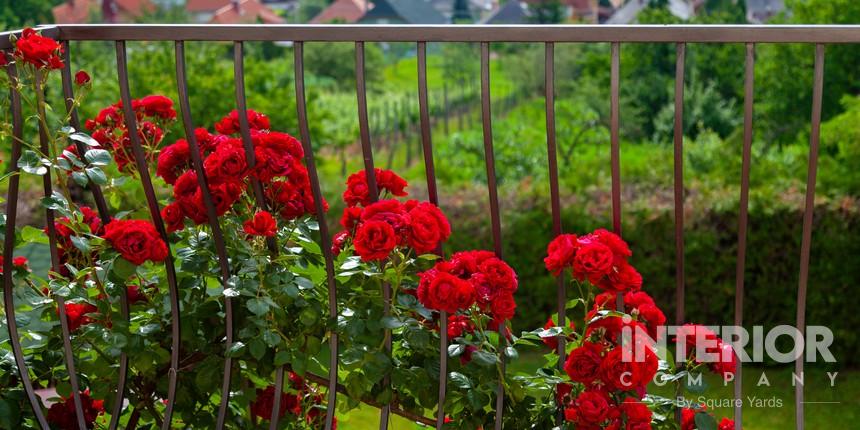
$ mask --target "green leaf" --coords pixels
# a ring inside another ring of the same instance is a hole
[[[387,329],[394,329],[399,328],[405,325],[405,322],[401,320],[395,316],[386,316],[381,319],[382,326]]]
[[[86,176],[90,179],[95,183],[99,185],[105,185],[109,182],[106,175],[100,168],[96,167],[87,167],[86,170]]]
[[[134,275],[137,269],[137,266],[121,257],[115,259],[112,266],[112,273],[120,280],[125,280]]]
[[[48,244],[49,242],[48,236],[41,230],[28,225],[23,227],[21,231],[21,237],[25,242],[29,243],[33,243]]]
[[[715,418],[709,414],[701,411],[695,414],[695,421],[697,430],[717,430],[717,424]]]
[[[466,347],[465,345],[459,344],[450,344],[452,345],[448,345],[448,353],[449,357],[455,357],[459,356],[465,351]]]
[[[291,357],[291,356],[289,351],[285,351],[281,350],[283,351],[278,351],[275,355],[273,363],[276,366],[281,366],[289,362]]]
[[[20,155],[17,166],[27,173],[34,174],[41,176],[47,173],[46,162],[49,166],[50,162],[41,158],[37,153],[31,150],[26,150]]]
[[[306,290],[313,289],[315,286],[313,282],[306,278],[302,277],[296,277],[295,280],[296,284],[297,284],[299,289]]]
[[[99,149],[89,149],[84,155],[84,157],[90,165],[97,166],[105,166],[110,164],[111,160],[111,154],[107,150]]]
[[[20,408],[18,403],[6,398],[0,400],[0,428],[12,429],[13,428],[20,428],[19,424],[20,418]]]
[[[518,353],[515,348],[509,346],[504,349],[505,355],[507,357],[511,359],[515,359],[518,358]]]
[[[266,314],[269,310],[269,306],[267,302],[261,299],[256,298],[252,298],[247,301],[246,305],[247,309],[256,315],[261,316]]]
[[[471,380],[465,375],[461,373],[457,372],[450,372],[449,377],[450,381],[456,386],[463,389],[471,389],[472,385]]]
[[[243,342],[239,341],[238,341],[231,345],[231,346],[227,354],[231,357],[239,357],[244,351],[246,346]]]
[[[249,343],[249,349],[251,356],[258,360],[262,359],[266,352],[266,346],[264,342],[259,338],[253,338]]]
[[[78,236],[71,236],[70,239],[72,243],[75,247],[81,251],[86,254],[91,251],[91,247],[88,239],[84,237]]]
[[[481,365],[486,366],[491,366],[497,364],[499,360],[497,355],[490,352],[485,351],[481,350],[477,350],[472,353],[472,360]]]
[[[300,322],[304,325],[308,327],[312,326],[316,323],[318,319],[317,310],[315,310],[310,308],[306,308],[301,312],[299,316]]]
[[[100,146],[99,142],[90,136],[85,133],[79,132],[72,132],[69,136],[70,140],[78,141],[84,143],[84,144],[92,147],[96,147]],[[88,153],[95,150],[96,149],[91,149]]]
[[[223,290],[223,295],[227,297],[236,297],[240,295],[240,292],[237,290],[232,288],[228,288]]]
[[[82,187],[86,187],[89,182],[89,178],[85,172],[79,171],[74,171],[70,174],[75,183]]]

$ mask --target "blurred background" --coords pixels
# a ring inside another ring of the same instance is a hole
[[[50,23],[129,23],[274,24],[297,23],[417,24],[860,24],[860,2],[853,0],[553,0],[545,1],[429,0],[0,0],[0,26],[5,30]],[[807,372],[807,401],[829,402],[807,406],[807,428],[852,428],[860,417],[860,381],[858,351],[860,256],[860,45],[829,45],[826,58],[821,142],[806,323],[833,329],[836,365],[813,365]],[[812,103],[813,45],[763,44],[756,47],[755,105],[744,323],[769,327],[795,322],[801,231]],[[733,318],[742,142],[744,49],[743,44],[687,44],[684,105],[685,243],[688,321],[706,324],[728,324]],[[492,44],[491,87],[495,157],[500,190],[505,258],[520,275],[514,332],[541,327],[555,308],[555,283],[541,262],[552,233],[546,151],[543,44]],[[623,44],[621,51],[621,162],[623,231],[634,252],[632,263],[643,273],[646,288],[668,315],[674,315],[673,136],[675,49],[673,44]],[[454,234],[445,249],[492,248],[480,114],[479,46],[467,43],[433,44],[428,44],[428,84],[434,153],[442,208],[452,221]],[[555,48],[556,119],[564,231],[578,233],[611,225],[609,142],[609,44],[558,44]],[[356,105],[353,43],[305,43],[305,63],[311,133],[333,227],[339,218],[346,174],[362,168]],[[366,60],[369,114],[376,166],[393,169],[407,178],[412,196],[426,197],[418,115],[416,52],[413,43],[367,43]],[[247,42],[245,52],[248,107],[269,114],[273,128],[297,135],[292,45],[287,42]],[[235,107],[231,43],[186,43],[191,105],[196,124],[211,124]],[[764,363],[745,372],[745,391],[760,398],[776,396],[784,400],[781,408],[747,408],[744,423],[750,429],[788,428],[794,420],[791,369]],[[132,96],[160,93],[176,100],[173,43],[128,42]],[[80,110],[85,119],[119,99],[114,48],[111,43],[73,42],[70,47],[72,70],[85,69],[94,77],[94,88]],[[32,176],[33,187],[23,187],[20,221],[41,228],[40,192]],[[377,415],[370,409],[341,418],[342,428],[367,428]],[[35,269],[48,267],[48,254],[36,248],[27,251]],[[540,350],[514,364],[530,372],[542,362]],[[731,398],[730,389],[715,381],[710,397]],[[58,80],[48,88],[55,106],[61,106]],[[179,122],[165,142],[184,136]],[[763,369],[772,386],[755,386]],[[834,388],[824,372],[839,371]]]

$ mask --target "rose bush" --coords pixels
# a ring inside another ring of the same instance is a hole
[[[174,138],[169,131],[177,116],[172,99],[158,94],[109,105],[85,122],[85,131],[70,128],[71,115],[57,118],[45,103],[44,90],[50,71],[64,67],[62,45],[28,28],[0,58],[9,72],[6,85],[35,101],[26,130],[39,128],[43,139],[13,136],[10,121],[3,121],[0,132],[23,150],[3,180],[19,180],[19,174],[39,176],[54,189],[41,201],[50,221],[44,228],[15,226],[4,256],[8,293],[14,296],[17,326],[29,375],[44,396],[41,412],[53,429],[77,429],[77,399],[87,428],[100,428],[115,420],[126,428],[186,427],[213,428],[224,403],[225,423],[230,428],[268,428],[276,407],[281,429],[323,428],[330,406],[326,402],[326,345],[337,333],[342,414],[362,403],[393,406],[397,412],[427,423],[443,407],[445,429],[490,429],[499,413],[505,428],[574,428],[578,429],[717,428],[716,419],[701,407],[680,409],[680,423],[670,421],[679,404],[645,393],[654,376],[673,381],[705,369],[727,377],[736,366],[731,349],[703,326],[684,326],[675,339],[685,344],[688,359],[679,366],[652,348],[650,341],[667,318],[642,288],[643,279],[630,262],[632,251],[620,237],[601,229],[585,236],[561,235],[549,244],[545,267],[556,276],[569,270],[579,295],[568,304],[570,324],[562,329],[551,317],[544,328],[516,336],[509,325],[517,310],[518,275],[501,257],[487,250],[465,250],[445,256],[441,245],[453,235],[450,221],[433,202],[409,199],[408,182],[391,170],[360,171],[346,177],[340,228],[331,241],[337,314],[330,315],[327,267],[317,223],[329,205],[316,199],[302,141],[273,128],[265,113],[232,111],[210,127],[195,128],[192,135]],[[0,428],[36,427],[6,341],[0,359]],[[505,367],[523,348],[558,347],[563,339],[567,358],[559,370],[556,355],[535,375],[513,374]],[[51,251],[52,267],[47,273],[32,273],[25,258],[12,256],[20,245]],[[75,107],[97,80],[81,70],[73,76],[78,92],[72,103]],[[74,394],[65,358],[63,336],[67,329],[79,386]],[[124,357],[129,358],[125,392],[117,397],[118,370]],[[103,191],[106,202],[86,203],[79,188]],[[447,365],[445,404],[439,406],[440,370]],[[145,177],[155,180],[155,202],[140,187]],[[641,359],[629,360],[625,353],[644,347]],[[125,113],[133,112],[137,130],[130,130]],[[174,375],[178,386],[175,398],[168,396]],[[275,381],[278,375],[287,376],[279,394]],[[496,412],[497,396],[503,396],[504,409]],[[723,353],[715,363],[704,358],[713,353]],[[223,392],[225,369],[233,375]],[[724,418],[719,429],[733,426]],[[182,321],[173,319],[178,306]]]

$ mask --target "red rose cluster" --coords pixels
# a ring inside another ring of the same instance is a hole
[[[282,393],[279,406],[279,418],[283,418],[288,412],[298,417],[302,415],[303,411],[307,408],[305,419],[313,428],[321,428],[324,424],[325,415],[321,413],[321,409],[316,406],[322,404],[323,399],[320,394],[312,392],[310,387],[302,377],[290,371],[289,376],[290,393]],[[274,406],[275,386],[269,386],[264,389],[256,389],[256,399],[250,404],[250,411],[252,415],[264,420],[270,420]],[[335,417],[332,429],[336,429],[337,421]]]
[[[47,420],[51,427],[62,430],[78,430],[77,417],[73,397],[61,398],[59,402],[52,404],[48,410],[47,416]],[[98,416],[105,412],[103,400],[96,400],[91,397],[89,389],[78,393],[82,404],[82,408],[84,415],[84,420],[88,429],[92,429]]]
[[[248,109],[247,115],[251,128],[251,140],[256,163],[253,169],[249,166],[242,138],[233,135],[238,133],[238,115],[236,110],[218,122],[215,127],[219,134],[211,134],[204,128],[195,129],[195,137],[203,157],[203,167],[218,217],[228,212],[248,188],[246,181],[251,175],[261,181],[268,206],[288,221],[316,211],[307,170],[302,161],[304,154],[301,143],[289,134],[269,130],[269,119],[264,115]],[[192,168],[189,144],[185,139],[179,139],[173,144],[162,149],[158,159],[157,174],[173,187],[174,202],[163,208],[162,214],[170,232],[183,229],[186,218],[199,225],[208,221],[203,199],[196,172]],[[270,213],[264,211],[258,213],[243,226],[246,234],[273,237],[276,225]]]
[[[705,408],[703,404],[698,409],[688,408],[682,408],[681,413],[681,421],[680,430],[697,430],[695,419],[696,414],[705,412]],[[724,417],[717,425],[717,430],[734,430],[735,424],[733,420]]]
[[[356,253],[365,261],[380,261],[386,259],[396,247],[410,247],[418,254],[425,254],[435,249],[451,235],[451,229],[448,220],[439,208],[433,204],[425,201],[409,200],[403,203],[394,199],[387,199],[371,203],[365,174],[363,171],[349,176],[344,200],[347,204],[340,223],[344,229],[333,237],[333,251],[338,254],[345,246],[350,238]],[[391,193],[396,196],[406,196],[404,189],[407,185],[405,180],[389,170],[375,169],[379,190]]]
[[[18,270],[29,271],[28,264],[28,258],[21,256],[13,257],[12,261],[14,272]],[[0,255],[0,275],[4,274],[3,273],[3,267],[4,259],[2,255]]]
[[[465,251],[456,253],[448,260],[439,262],[431,269],[419,274],[420,278],[417,294],[418,299],[426,308],[453,314],[468,309],[473,305],[477,304],[481,311],[492,317],[494,322],[499,325],[514,316],[516,305],[513,295],[518,287],[517,275],[510,266],[489,251]],[[468,324],[464,327],[457,318],[452,318],[447,328],[449,332],[462,332],[461,328],[469,328]]]
[[[15,47],[14,56],[25,63],[31,64],[38,69],[60,69],[65,65],[62,59],[63,49],[61,45],[53,39],[43,36],[31,28],[27,28],[23,30],[21,37],[15,43]]]
[[[691,359],[696,364],[705,364],[713,372],[720,375],[727,380],[733,375],[736,369],[737,359],[731,345],[723,342],[716,334],[705,326],[694,324],[686,324],[677,330],[675,338],[677,343],[683,340],[687,359]],[[699,350],[711,356],[712,359],[705,360],[704,358],[697,356]]]
[[[84,302],[82,303],[77,303],[65,302],[64,307],[70,332],[73,332],[82,326],[90,324],[96,321],[96,320],[92,318],[87,314],[93,314],[98,312],[97,307],[89,303]]]
[[[632,254],[626,243],[617,235],[604,229],[599,229],[590,234],[578,237],[572,234],[564,234],[555,238],[548,246],[548,255],[544,260],[547,269],[557,276],[566,268],[571,268],[574,277],[581,282],[587,281],[596,286],[608,291],[623,292],[640,290],[642,283],[642,277],[627,260]]]
[[[603,292],[596,297],[593,308],[586,318],[590,320],[597,316],[599,310],[618,310],[635,317],[639,327],[646,330],[653,340],[658,336],[657,328],[665,324],[666,318],[664,314],[656,305],[653,299],[643,291],[637,291],[623,295],[624,309],[616,309],[617,294],[612,292]],[[589,328],[593,330],[598,327],[607,327],[609,332],[616,333],[624,324],[622,318],[617,316],[607,316]]]
[[[99,143],[101,147],[112,152],[115,160],[120,171],[127,172],[134,159],[128,130],[125,123],[122,100],[101,110],[96,117],[85,122],[85,128],[90,131],[93,138]],[[143,147],[148,149],[147,157],[151,156],[164,137],[164,132],[163,128],[165,124],[176,119],[176,113],[174,109],[172,100],[162,95],[151,95],[138,99],[132,100],[132,108],[135,113],[139,139]]]

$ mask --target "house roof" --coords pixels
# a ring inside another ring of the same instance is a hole
[[[366,0],[337,0],[323,10],[309,22],[313,24],[323,24],[335,21],[342,21],[348,23],[355,23],[365,15],[365,10],[374,6]]]
[[[747,12],[747,18],[748,22],[760,24],[764,22],[773,16],[785,10],[784,0],[747,0],[746,4]]]
[[[185,7],[187,11],[192,12],[212,12],[217,10],[221,8],[226,5],[230,4],[231,0],[187,0]]]
[[[54,23],[61,24],[73,24],[86,23],[91,13],[100,11],[101,5],[101,0],[67,0],[51,9],[54,19]],[[134,18],[155,10],[155,6],[151,0],[113,0],[117,9],[117,13],[121,16]]]
[[[444,24],[449,21],[429,3],[425,0],[374,0],[374,7],[361,18],[362,22],[399,18],[408,24]]]
[[[512,0],[507,3],[498,9],[483,22],[483,24],[522,24],[528,22],[530,14],[527,3],[515,0]]]
[[[236,3],[232,2],[216,10],[210,21],[213,24],[250,24],[260,22],[267,24],[279,24],[286,21],[270,9],[257,0],[240,0]]]

